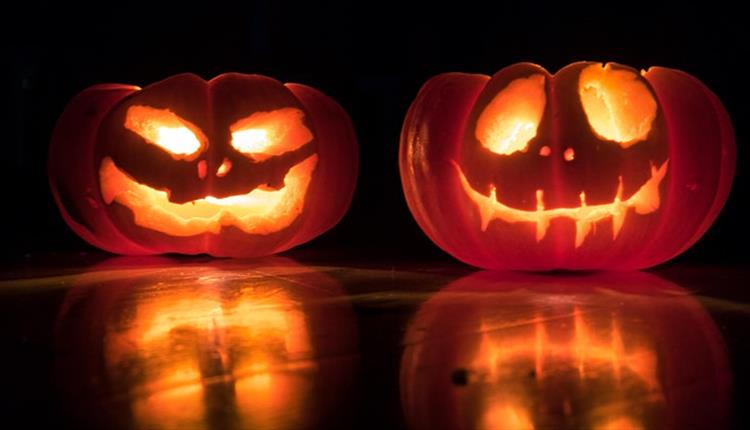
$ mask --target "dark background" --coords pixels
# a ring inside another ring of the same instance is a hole
[[[747,153],[741,145],[748,133],[746,71],[742,63],[748,56],[748,32],[742,7],[713,2],[705,5],[658,5],[651,2],[608,2],[590,6],[553,8],[541,3],[491,3],[492,7],[462,1],[419,5],[371,3],[324,4],[271,1],[231,3],[213,2],[118,2],[113,5],[74,5],[64,2],[24,1],[2,5],[2,57],[10,63],[3,67],[3,121],[0,222],[5,228],[1,247],[5,262],[45,255],[94,250],[69,230],[58,213],[47,186],[46,167],[47,148],[53,125],[69,99],[91,84],[113,82],[144,86],[180,72],[192,71],[206,79],[228,71],[265,74],[284,82],[299,82],[316,87],[336,99],[350,114],[357,131],[361,153],[359,182],[350,212],[334,229],[302,247],[309,249],[346,248],[396,259],[405,256],[448,258],[422,234],[409,212],[401,191],[397,160],[400,129],[404,115],[422,83],[440,72],[458,71],[490,74],[517,61],[533,61],[553,72],[576,60],[616,61],[639,69],[657,65],[685,70],[703,81],[719,96],[732,116],[739,148],[737,177],[727,206],[707,235],[677,261],[744,262],[748,257],[747,198]]]

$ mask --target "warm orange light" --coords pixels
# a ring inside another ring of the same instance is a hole
[[[565,161],[573,161],[575,158],[575,152],[572,148],[568,147],[570,148],[566,148],[563,154]]]
[[[318,159],[317,155],[312,155],[288,170],[284,180],[284,187],[278,190],[255,189],[246,194],[219,198],[208,196],[204,198],[180,204],[169,201],[169,193],[139,183],[118,168],[110,157],[104,157],[100,167],[100,185],[103,199],[108,204],[116,202],[132,210],[136,225],[173,236],[190,236],[209,232],[218,233],[223,226],[235,226],[248,233],[265,235],[281,230],[289,226],[301,213],[304,207],[304,200]]]
[[[125,127],[136,133],[150,143],[168,152],[176,158],[191,158],[196,155],[205,147],[207,140],[199,128],[188,121],[184,120],[168,109],[160,109],[139,105],[134,105],[129,107],[126,114]]]
[[[521,430],[534,430],[535,427],[526,410],[514,405],[504,404],[496,404],[491,406],[489,410],[484,415],[481,423],[479,429],[495,430],[496,429]]]
[[[594,426],[594,430],[642,430],[645,428],[642,423],[637,422],[629,417],[625,416],[623,417],[617,417],[607,420],[600,424]]]
[[[296,149],[309,142],[313,139],[312,133],[303,122],[304,114],[301,110],[294,108],[283,108],[268,112],[257,112],[232,124],[230,128],[232,138],[231,145],[238,151],[256,161],[262,161],[270,157],[279,155]]]
[[[201,376],[196,363],[185,362],[178,364],[173,368],[149,383],[143,393],[132,403],[133,417],[143,428],[154,429],[189,428],[194,427],[196,422],[200,422],[205,414],[204,391],[201,381]],[[150,373],[147,378],[156,376]]]
[[[541,379],[546,378],[545,361],[557,361],[556,367],[564,363],[576,369],[579,378],[586,378],[588,367],[599,369],[604,364],[610,367],[616,380],[622,379],[622,369],[627,369],[637,376],[651,389],[658,389],[659,385],[656,369],[656,357],[652,348],[646,345],[631,345],[629,349],[624,346],[623,334],[617,320],[613,317],[608,329],[594,328],[584,317],[578,308],[574,306],[572,314],[572,338],[565,337],[561,338],[549,335],[544,320],[538,317],[530,324],[522,326],[514,337],[494,336],[492,328],[483,322],[481,328],[482,336],[472,368],[482,369],[491,382],[503,377],[511,370],[504,368],[513,364],[520,358],[530,358],[534,360],[535,378]]]
[[[483,232],[487,229],[491,221],[498,219],[508,223],[525,222],[535,223],[537,242],[541,241],[545,236],[551,220],[557,218],[566,218],[576,222],[575,248],[579,247],[591,231],[594,223],[606,219],[612,219],[613,231],[613,240],[617,238],[625,219],[628,209],[633,208],[637,214],[648,214],[657,210],[660,205],[659,185],[667,172],[669,159],[657,168],[652,165],[651,170],[651,177],[632,195],[627,199],[623,200],[623,191],[622,178],[612,202],[598,205],[587,205],[585,199],[585,192],[580,192],[581,203],[580,207],[545,209],[543,197],[543,190],[536,190],[537,211],[516,209],[505,205],[497,200],[496,189],[494,185],[490,190],[490,195],[486,196],[474,190],[458,164],[454,162],[465,193],[476,205],[480,215],[480,226]]]
[[[290,428],[296,428],[305,417],[287,417],[279,422],[277,414],[301,412],[313,379],[301,375],[317,370],[311,359],[314,355],[307,321],[300,304],[284,290],[272,285],[248,285],[229,300],[220,296],[222,290],[211,289],[211,285],[198,285],[199,290],[166,289],[138,305],[132,317],[129,330],[112,330],[106,341],[106,363],[109,368],[118,369],[126,363],[139,369],[139,384],[131,388],[133,416],[138,424],[150,428],[204,428],[207,421],[209,387],[226,384],[234,397],[244,427],[269,427],[271,423],[291,422]],[[205,273],[205,279],[221,278],[223,274]]]
[[[487,402],[482,420],[483,428],[534,429],[534,423],[528,411],[534,411],[534,396],[528,385],[544,386],[546,379],[571,374],[581,381],[591,380],[608,381],[610,391],[618,393],[635,378],[645,387],[651,400],[663,399],[663,390],[658,379],[657,359],[654,347],[632,332],[623,332],[618,318],[614,315],[602,321],[597,314],[584,313],[576,306],[572,306],[572,311],[550,318],[537,315],[530,321],[505,321],[500,328],[485,320],[480,324],[481,338],[470,366],[473,375],[490,391],[483,396]],[[629,415],[626,402],[615,401],[595,415],[597,423],[592,427],[598,429],[642,429],[642,423]],[[533,369],[532,378],[527,377],[529,368]],[[565,414],[572,414],[568,403]],[[610,393],[601,392],[605,397]]]
[[[540,74],[535,74],[528,77],[514,80],[496,95],[479,116],[475,131],[475,136],[482,145],[494,153],[508,155],[518,151],[526,151],[530,140],[536,136],[537,130],[543,114],[546,102],[545,83],[545,77]]]
[[[578,88],[580,99],[590,125],[595,133],[605,139],[618,142],[624,149],[646,138],[651,129],[652,124],[656,116],[657,106],[654,96],[637,74],[629,70],[611,68],[609,64],[605,65],[595,64],[583,69],[580,75]]]
[[[218,177],[223,177],[227,175],[231,169],[232,167],[232,162],[226,158],[225,158],[222,163],[217,170],[216,175]]]
[[[223,328],[221,301],[206,295],[168,295],[158,296],[155,301],[142,303],[133,315],[133,327],[126,331],[113,330],[106,343],[105,358],[109,367],[116,368],[123,363],[134,362],[140,367],[142,383],[132,389],[132,407],[134,419],[144,427],[157,429],[175,426],[190,428],[203,421],[205,410],[205,376],[196,355],[200,355],[198,339],[206,333],[215,333]],[[134,352],[139,360],[134,360]]]

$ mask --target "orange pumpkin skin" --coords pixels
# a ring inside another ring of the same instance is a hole
[[[111,84],[91,86],[73,98],[59,119],[51,141],[48,170],[52,193],[65,221],[75,233],[93,245],[113,253],[143,255],[164,253],[209,254],[214,256],[253,257],[281,252],[314,238],[334,226],[346,212],[352,199],[358,168],[358,149],[352,124],[346,112],[331,98],[312,88],[298,84],[283,84],[265,76],[228,73],[207,81],[191,74],[177,75],[143,88]]]
[[[490,269],[546,270],[563,269],[640,269],[662,263],[685,251],[702,236],[717,217],[728,196],[735,170],[736,148],[730,118],[716,96],[696,78],[677,70],[655,67],[640,73],[623,65],[580,62],[569,65],[553,75],[538,65],[523,62],[503,69],[493,76],[452,73],[435,76],[423,86],[410,108],[403,125],[400,148],[400,170],[406,201],[419,226],[440,248],[467,264]]]
[[[618,429],[635,428],[692,429],[727,426],[731,404],[732,376],[726,347],[719,328],[697,301],[676,284],[648,273],[611,271],[560,277],[512,272],[479,272],[455,281],[423,303],[406,329],[400,374],[402,408],[411,429],[524,428]]]

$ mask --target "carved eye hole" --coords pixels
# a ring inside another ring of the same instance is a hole
[[[128,108],[126,115],[125,128],[134,132],[150,143],[157,146],[177,159],[192,159],[206,147],[207,139],[197,126],[183,119],[168,109],[159,109],[141,105],[133,105]]]
[[[232,147],[244,155],[256,161],[262,161],[270,157],[280,155],[286,152],[292,151],[311,141],[313,137],[312,133],[303,123],[304,114],[301,110],[294,108],[283,108],[268,112],[257,112],[232,124],[230,130],[232,138],[231,143]]]
[[[652,93],[633,71],[612,68],[608,65],[595,64],[582,69],[579,80],[579,96],[589,123],[595,133],[602,138],[616,142],[623,148],[627,148],[632,145],[647,138],[656,115],[657,105]]]
[[[518,151],[525,152],[528,148],[529,141],[535,137],[543,114],[546,102],[545,83],[545,77],[539,73],[524,78],[520,78],[511,82],[495,96],[482,112],[478,119],[475,131],[475,136],[484,147],[497,154],[508,155]]]

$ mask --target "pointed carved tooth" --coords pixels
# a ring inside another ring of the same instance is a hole
[[[623,182],[623,176],[618,176],[618,186],[615,198],[613,204],[612,216],[613,240],[615,240],[618,236],[624,223],[627,212],[627,206],[622,203],[622,196],[624,187]]]
[[[583,220],[576,222],[576,229],[575,248],[580,247],[587,236],[591,230],[592,222]]]
[[[549,218],[543,214],[545,207],[543,197],[543,190],[541,189],[536,190],[537,209],[538,215],[536,221],[536,233],[535,237],[537,242],[540,242],[544,237],[549,226]]]
[[[496,188],[493,184],[490,190],[490,194],[488,198],[490,204],[483,205],[479,205],[479,209],[481,221],[481,230],[485,232],[489,224],[493,220],[494,211],[493,206],[496,201]]]
[[[652,164],[651,168],[652,176],[636,193],[632,195],[628,201],[630,206],[635,208],[635,212],[642,215],[653,212],[660,207],[660,201],[659,184],[666,174],[669,160],[666,160],[658,169]]]
[[[659,168],[657,172],[657,175],[660,179],[663,178],[666,173],[669,163],[669,159],[667,159]]]
[[[540,216],[536,222],[536,241],[539,242],[545,237],[547,230],[549,226],[549,218],[545,216]]]

